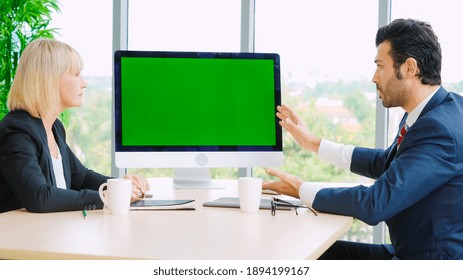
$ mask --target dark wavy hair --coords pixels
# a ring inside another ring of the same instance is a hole
[[[378,29],[376,37],[376,45],[378,47],[382,43],[386,41],[391,44],[391,56],[394,62],[394,67],[397,78],[401,78],[400,73],[400,67],[409,57],[414,58],[417,62],[419,70],[418,76],[423,84],[432,85],[441,85],[441,71],[442,59],[441,48],[438,39],[429,23],[411,19],[396,19],[389,24]]]

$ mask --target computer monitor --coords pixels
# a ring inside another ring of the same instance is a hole
[[[234,167],[262,167],[279,166],[283,164],[282,131],[276,116],[276,106],[281,104],[280,63],[279,54],[261,53],[173,52],[120,50],[115,52],[114,58],[115,102],[115,165],[120,168],[174,168],[174,187],[179,188],[187,187],[202,188],[217,187],[211,183],[209,168]]]

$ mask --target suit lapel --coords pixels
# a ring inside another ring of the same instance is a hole
[[[438,90],[425,107],[424,107],[417,120],[433,109],[443,102],[443,101],[448,95],[448,93],[446,89],[445,89],[441,86]]]
[[[391,146],[390,148],[389,146],[389,151],[385,162],[383,172],[384,172],[388,169],[390,164],[395,157],[397,153],[397,136],[396,136]],[[401,126],[402,127],[406,120],[408,115],[409,114],[405,113],[399,125],[399,130]],[[395,134],[398,135],[398,132]]]
[[[71,175],[70,168],[69,158],[66,149],[66,143],[64,142],[64,138],[63,136],[57,128],[56,125],[57,120],[53,126],[53,132],[55,137],[55,141],[56,141],[61,154],[63,169],[64,176],[66,183],[66,188],[70,189],[70,173]]]
[[[51,185],[56,186],[56,181],[55,176],[53,170],[53,165],[50,151],[48,147],[48,141],[45,128],[41,119],[35,118],[34,119],[34,120],[38,129],[41,141],[42,141],[43,149],[42,147],[44,154],[45,152],[47,156],[48,170],[48,174],[44,174],[47,180]]]

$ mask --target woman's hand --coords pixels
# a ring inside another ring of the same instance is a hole
[[[295,197],[295,198],[299,198],[299,190],[304,181],[301,178],[279,170],[269,168],[266,171],[267,174],[278,177],[280,180],[272,182],[263,181],[263,189],[267,189],[275,191],[278,193]]]
[[[135,174],[127,174],[122,178],[132,180],[132,188],[131,201],[132,203],[136,201],[141,199],[140,194],[143,195],[148,191],[150,190],[150,186],[148,181],[142,177]]]

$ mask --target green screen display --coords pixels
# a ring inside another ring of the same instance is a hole
[[[121,98],[120,102],[122,142],[122,146],[273,146],[277,143],[274,68],[274,61],[270,59],[189,58],[143,57],[121,57]]]

